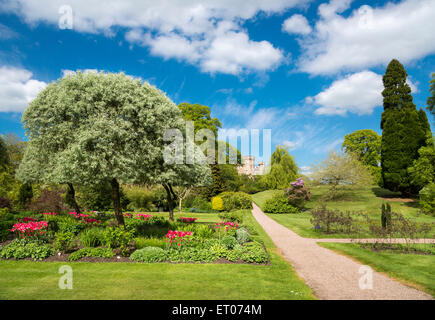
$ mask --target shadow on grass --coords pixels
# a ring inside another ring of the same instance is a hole
[[[399,192],[395,192],[379,187],[374,187],[373,186],[372,191],[377,197],[386,198],[397,198],[401,197],[401,193]]]

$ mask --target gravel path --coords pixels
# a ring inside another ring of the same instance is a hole
[[[359,283],[367,286],[368,281],[360,281],[361,278],[366,279],[368,274],[365,266],[360,270],[363,265],[349,258],[322,247],[316,243],[318,239],[309,239],[301,237],[264,214],[254,202],[252,213],[255,218],[271,238],[283,255],[294,267],[299,276],[312,288],[319,299],[335,300],[340,299],[365,300],[382,299],[407,300],[430,300],[432,296],[423,292],[407,286],[384,275],[373,271],[372,276],[372,288],[361,289]]]

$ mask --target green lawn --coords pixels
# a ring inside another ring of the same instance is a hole
[[[234,264],[178,264],[160,263],[156,264],[134,263],[95,263],[77,262],[73,263],[12,261],[0,260],[0,299],[186,299],[192,300],[213,299],[315,299],[311,289],[295,274],[294,270],[278,253],[271,240],[255,220],[249,210],[245,210],[246,224],[256,240],[262,240],[271,254],[271,262],[270,266],[260,265]],[[62,290],[57,287],[60,276],[58,272],[59,267],[66,264],[73,268],[73,290]],[[192,213],[188,216],[198,217],[200,222],[206,221],[210,222],[219,220],[216,214],[202,214]]]
[[[348,238],[352,235],[342,233],[326,234],[314,230],[313,226],[310,222],[311,215],[309,210],[320,206],[324,204],[330,209],[337,209],[343,211],[352,211],[350,212],[362,211],[368,214],[374,219],[380,219],[381,213],[380,206],[385,202],[390,202],[393,211],[402,214],[407,218],[412,218],[419,222],[430,223],[435,223],[435,218],[435,217],[423,214],[419,214],[418,208],[412,203],[385,200],[383,197],[391,195],[391,192],[377,187],[350,187],[342,191],[340,198],[334,201],[322,202],[322,197],[327,191],[327,186],[317,186],[311,188],[312,199],[306,203],[306,207],[307,211],[296,214],[268,214],[269,217],[304,237],[317,238]],[[252,195],[254,202],[262,209],[267,199],[271,198],[276,194],[282,194],[283,190],[268,190]],[[372,237],[365,226],[365,233],[358,235],[361,237]],[[433,230],[435,232],[435,224]]]
[[[435,297],[435,255],[410,254],[386,252],[382,251],[374,252],[368,249],[365,249],[356,244],[328,243],[320,243],[320,245],[346,255],[354,258],[364,264],[371,266],[375,271],[387,273],[390,277],[400,280],[404,280],[407,283],[412,285],[431,294]]]

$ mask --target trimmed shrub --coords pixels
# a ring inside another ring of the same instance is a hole
[[[156,247],[145,247],[145,248],[134,251],[132,255],[131,254],[130,259],[134,261],[151,263],[156,262],[160,262],[164,261],[168,259],[167,254],[162,248]]]
[[[298,209],[290,204],[289,205],[288,199],[280,195],[279,195],[265,201],[264,208],[263,208],[266,213],[273,213],[277,214],[288,213],[298,213],[299,211]]]
[[[221,197],[217,196],[212,198],[212,209],[220,211],[224,210],[223,209],[223,201]]]
[[[241,209],[252,209],[252,200],[250,195],[246,193],[242,192],[224,192],[218,195],[221,197],[223,201],[223,210],[225,211],[229,211]]]
[[[204,198],[197,196],[194,200],[192,204],[192,207],[198,209],[202,211],[209,212],[212,210],[212,206],[210,202]]]

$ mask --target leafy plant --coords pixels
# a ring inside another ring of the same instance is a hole
[[[84,257],[95,257],[108,258],[112,258],[115,254],[112,249],[108,248],[103,248],[99,247],[101,248],[83,248],[70,254],[68,259],[70,260],[68,261],[76,261]]]
[[[222,243],[227,249],[232,250],[237,244],[237,240],[232,236],[224,236],[221,241],[222,241]]]
[[[135,261],[151,263],[155,262],[159,262],[167,260],[168,258],[167,252],[161,248],[157,247],[146,247],[141,249],[140,249],[133,252],[133,253],[130,257],[131,260]]]
[[[241,257],[242,260],[248,262],[264,263],[268,261],[269,256],[268,254],[263,247],[259,242],[253,241],[255,242],[250,242],[245,244],[243,248],[244,251]]]
[[[291,187],[286,189],[284,189],[284,193],[288,198],[288,203],[293,206],[297,208],[302,209],[304,206],[306,201],[310,200],[310,192],[309,188],[304,185],[304,182],[302,178],[298,178],[297,180],[291,183]]]
[[[391,207],[389,203],[386,204],[388,205],[382,204],[381,211],[382,209],[381,218],[382,227],[385,229],[390,227],[391,225]]]
[[[130,231],[122,228],[120,227],[108,227],[104,232],[104,238],[106,245],[110,247],[111,248],[120,248],[122,255],[128,255],[128,247],[133,238],[134,234]]]
[[[252,209],[252,200],[250,195],[246,193],[242,192],[224,192],[218,195],[221,197],[223,201],[223,210],[225,211],[229,211],[241,209]]]
[[[49,256],[53,255],[53,250],[50,246],[39,241],[29,241],[22,239],[16,239],[10,243],[2,249],[0,253],[0,257],[8,259],[13,258],[18,259],[31,258],[35,261],[44,259]]]
[[[245,228],[241,228],[236,231],[236,238],[238,243],[243,244],[249,241],[250,241],[250,237],[248,232]]]
[[[73,245],[73,240],[75,235],[71,232],[59,232],[55,234],[54,247],[55,251],[67,252],[73,249],[74,243]]]
[[[163,249],[165,248],[167,244],[165,240],[160,238],[149,238],[139,237],[134,239],[135,249],[141,249],[145,247],[158,247]]]
[[[219,214],[218,215],[219,218],[225,221],[228,221],[242,223],[243,221],[243,215],[244,217],[243,211],[233,211],[229,212],[223,212]]]
[[[97,247],[105,243],[105,237],[104,230],[99,228],[93,228],[83,231],[81,234],[80,240],[82,245],[85,247]]]

